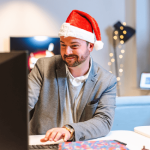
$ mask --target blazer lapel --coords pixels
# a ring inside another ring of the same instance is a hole
[[[92,62],[92,67],[88,78],[85,84],[85,85],[83,93],[80,104],[77,114],[77,121],[78,123],[81,117],[82,111],[83,113],[84,108],[88,101],[94,87],[97,81],[97,78],[96,77],[98,69],[93,67],[96,67],[94,66],[94,62]]]
[[[60,106],[61,112],[60,110],[61,115],[63,112],[65,99],[66,93],[66,89],[67,81],[66,74],[66,70],[64,62],[61,60],[61,62],[56,63],[58,64],[57,67],[57,71],[56,69],[57,76],[58,86],[59,92]]]

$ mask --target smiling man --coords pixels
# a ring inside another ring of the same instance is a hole
[[[59,32],[61,49],[61,55],[50,57],[52,58],[42,58],[38,60],[35,66],[29,75],[29,111],[35,107],[35,111],[29,126],[30,134],[45,134],[45,138],[41,141],[56,141],[62,138],[66,141],[68,140],[75,141],[79,141],[101,137],[107,135],[111,128],[113,122],[115,110],[116,84],[116,79],[114,75],[110,73],[93,61],[93,60],[90,56],[94,46],[97,50],[102,48],[103,44],[101,40],[100,31],[97,22],[87,13],[77,10],[73,10],[68,17],[65,23],[63,23]],[[95,43],[94,38],[93,29],[97,40]]]
[[[62,58],[69,68],[70,67],[75,67],[81,64],[86,60],[90,53],[90,51],[89,51],[85,41],[75,38],[70,37],[66,38],[65,39],[62,35],[62,37],[60,37],[61,50],[61,54]]]

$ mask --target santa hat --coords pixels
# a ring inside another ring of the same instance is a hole
[[[84,12],[77,10],[73,10],[68,17],[65,23],[63,23],[61,27],[58,35],[61,36],[67,37],[69,36],[78,38],[89,42],[94,44],[95,49],[98,50],[102,49],[104,44],[103,43],[101,40],[101,35],[100,30],[98,24],[95,19],[88,14]],[[95,33],[96,39],[95,43],[94,41],[94,34]],[[93,31],[94,29],[94,33],[93,33]]]

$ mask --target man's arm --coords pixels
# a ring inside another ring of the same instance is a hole
[[[116,89],[116,78],[113,76],[110,81],[109,85],[108,86],[100,98],[99,103],[94,114],[93,118],[90,119],[86,121],[83,122],[68,124],[73,127],[75,131],[75,141],[80,141],[89,139],[96,138],[104,136],[108,134],[111,128],[113,122],[115,111],[115,107]]]
[[[40,67],[42,64],[42,59],[38,59],[38,60],[34,67],[28,76],[28,108],[29,112],[33,109],[38,100],[42,84],[43,77],[42,72],[42,67]]]

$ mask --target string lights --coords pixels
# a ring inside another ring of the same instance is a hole
[[[121,77],[123,73],[124,69],[123,71],[123,60],[125,52],[124,47],[124,43],[134,35],[135,31],[134,29],[128,26],[126,26],[126,22],[121,23],[119,20],[118,22],[113,25],[115,29],[113,32],[113,49],[114,51],[109,54],[110,58],[110,62],[108,62],[108,67],[109,65],[112,69],[112,66],[115,66],[115,71],[114,75],[115,73],[117,80],[117,95],[120,96],[120,92],[119,87],[121,84]],[[117,46],[116,47],[117,43],[116,41],[119,40],[119,45]],[[118,54],[118,50],[119,48],[119,52]],[[110,71],[111,73],[114,71]]]
[[[122,50],[120,50],[121,54],[118,56],[120,60],[121,58],[122,60],[123,56],[124,52],[125,54],[125,50],[123,49],[121,49],[124,43],[123,38],[124,40],[124,35],[120,35],[120,39],[123,39],[119,41],[121,42],[120,43],[118,47],[118,48]],[[112,53],[113,52],[109,53],[109,55],[111,59],[110,58],[111,62],[108,62],[108,66],[111,66],[114,61],[115,63],[115,58],[113,58],[114,54]],[[118,32],[119,31],[115,30],[114,33],[113,39],[116,40],[117,40]],[[122,74],[123,70],[123,64],[120,64],[120,67],[119,72],[121,72]],[[120,30],[123,30],[125,28],[122,26],[120,26]],[[120,81],[122,79],[119,77],[117,77],[117,81]],[[126,34],[128,32],[124,30],[123,33],[124,34]],[[121,23],[125,26],[126,24],[126,22]],[[111,72],[112,74],[112,71],[108,71]]]
[[[123,64],[122,63],[123,55],[125,52],[126,51],[122,48],[124,43],[124,34],[128,33],[127,32],[122,25],[121,27],[120,25],[120,30],[123,30],[123,34],[119,35],[119,33],[118,30],[115,30],[113,35],[113,39],[116,41],[118,38],[118,34],[120,39],[120,43],[118,47],[119,49],[120,54],[118,55],[119,63],[120,63],[119,68],[119,73],[117,77],[117,82],[119,87],[121,84],[121,78],[123,71]],[[108,66],[112,66],[115,61],[114,53],[110,52],[112,53],[109,53],[110,58],[111,62],[108,62]],[[124,27],[126,24],[126,22],[123,22]],[[112,71],[108,71],[111,73],[112,73]]]
[[[121,51],[122,54],[126,52],[125,51],[123,48]]]
[[[115,59],[113,58],[112,57],[111,62],[115,62]]]
[[[123,57],[123,55],[119,55],[119,58],[122,59]]]

